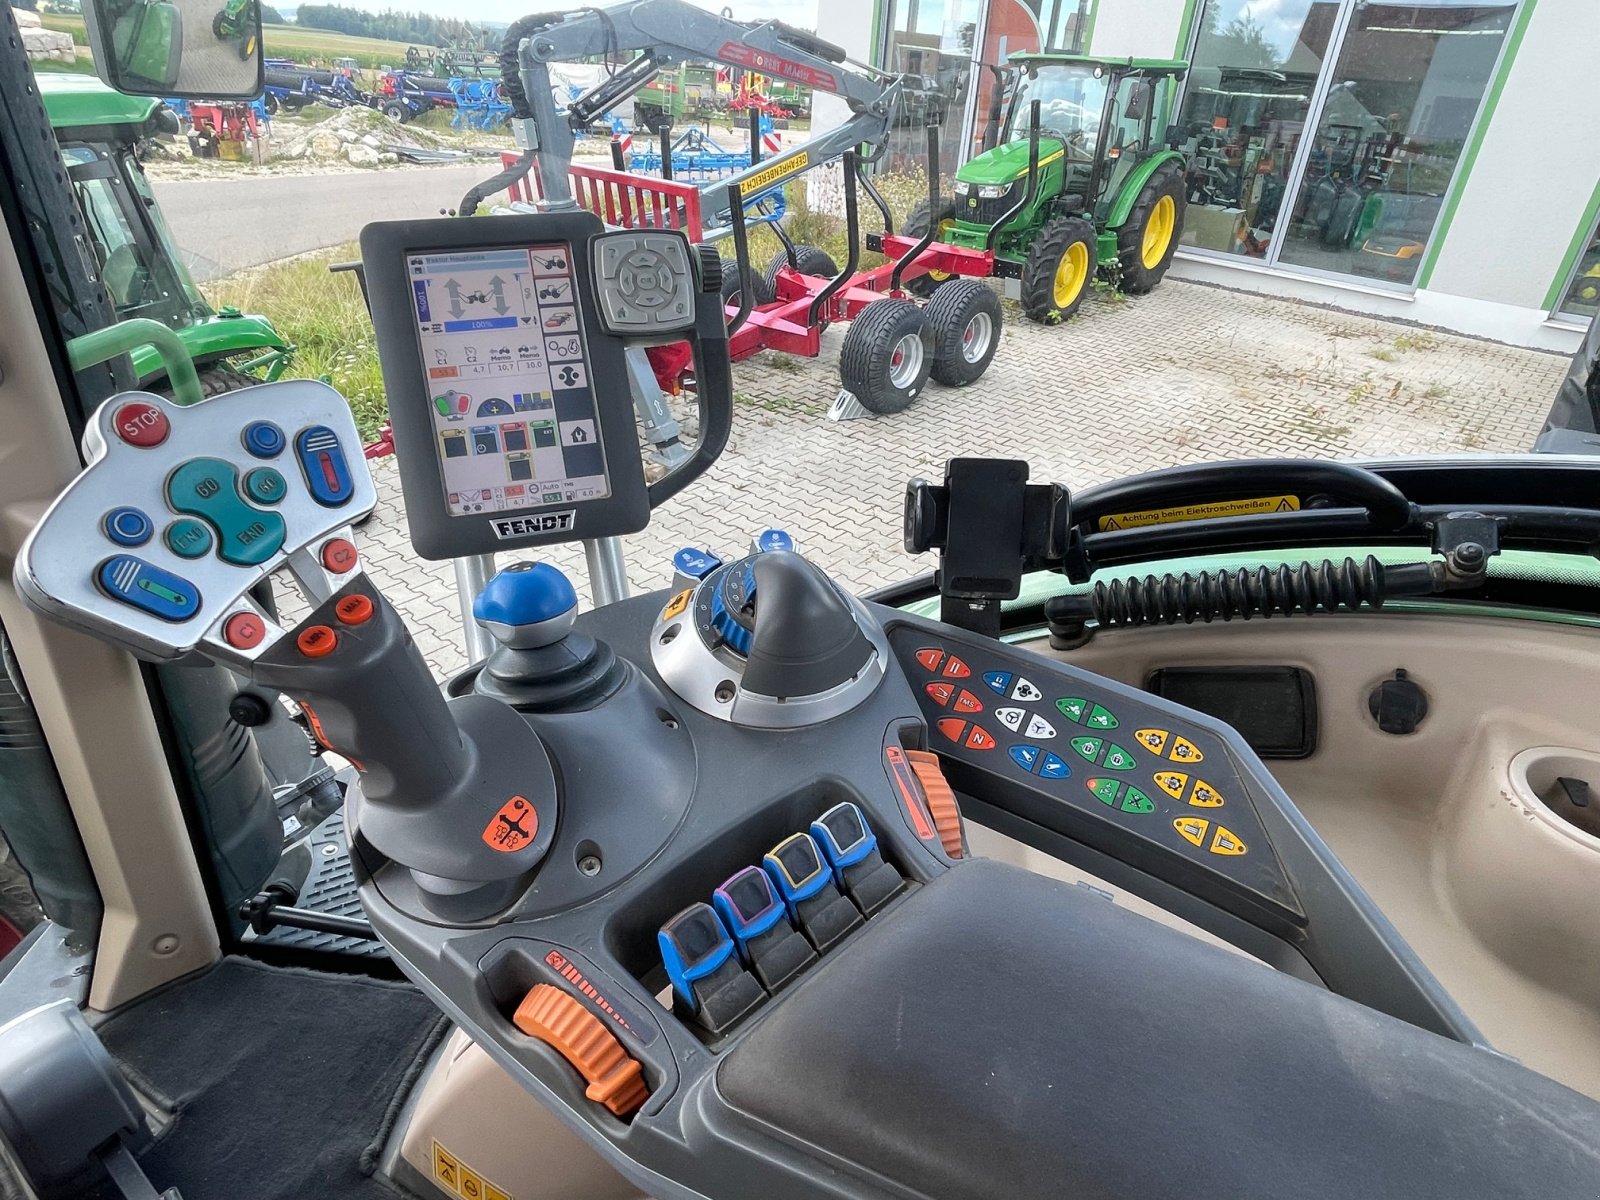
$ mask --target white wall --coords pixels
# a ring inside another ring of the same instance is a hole
[[[1175,49],[1186,5],[1184,0],[1099,0],[1089,52],[1096,55],[1171,58]]]
[[[870,63],[873,26],[878,17],[878,5],[872,0],[817,0],[817,32],[821,37],[842,47],[853,60]],[[847,121],[851,114],[843,98],[814,91],[811,124],[813,131],[833,129]],[[837,172],[813,171],[806,176],[808,200],[813,208],[827,208],[833,203],[832,190],[823,181],[823,175],[831,177]],[[792,143],[794,134],[787,140]]]

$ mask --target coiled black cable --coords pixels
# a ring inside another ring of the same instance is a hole
[[[1386,595],[1384,566],[1370,555],[1361,563],[1349,557],[1340,562],[1305,563],[1222,572],[1138,577],[1096,584],[1087,595],[1053,598],[1046,606],[1046,614],[1052,625],[1081,622],[1090,616],[1102,627],[1206,622],[1261,617],[1381,608]]]

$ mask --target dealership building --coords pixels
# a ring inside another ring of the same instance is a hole
[[[1182,59],[1191,65],[1184,79],[1164,95],[1164,120],[1187,155],[1188,214],[1173,275],[1397,318],[1523,345],[1572,350],[1600,306],[1600,89],[1596,89],[1600,0],[952,0],[819,0],[818,30],[864,62],[926,78],[930,92],[910,99],[892,145],[899,162],[921,157],[930,102],[939,107],[943,172],[981,148],[993,112],[994,65],[1020,50],[1077,48],[1097,56]],[[820,126],[844,117],[819,95],[814,113]]]

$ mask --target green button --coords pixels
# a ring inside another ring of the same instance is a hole
[[[1082,698],[1060,698],[1056,703],[1058,710],[1072,721],[1081,723],[1084,712],[1087,707],[1087,701]]]
[[[1121,810],[1128,813],[1147,814],[1155,810],[1154,802],[1145,794],[1137,788],[1130,786],[1121,803]]]
[[[1096,737],[1080,737],[1072,740],[1071,744],[1074,750],[1091,762],[1097,761],[1104,741]]]
[[[245,477],[244,484],[247,497],[259,503],[268,504],[276,504],[287,495],[287,486],[284,476],[274,468],[262,467],[250,471]]]
[[[1128,752],[1118,745],[1113,744],[1106,757],[1104,765],[1113,770],[1128,770],[1136,767],[1136,762]]]
[[[253,507],[242,499],[237,490],[238,472],[229,462],[213,458],[198,458],[184,463],[169,475],[166,486],[167,503],[176,512],[202,518],[213,528],[219,540],[218,555],[227,563],[243,566],[256,566],[269,560],[281,550],[286,536],[286,524],[280,515]]]
[[[1100,801],[1108,806],[1115,806],[1121,783],[1115,779],[1089,779],[1086,784]]]
[[[164,533],[164,539],[168,547],[180,557],[191,559],[204,556],[211,550],[214,540],[211,530],[202,522],[189,518],[181,518],[168,525]]]
[[[1097,703],[1093,707],[1085,724],[1093,728],[1104,729],[1116,728],[1118,724],[1117,718],[1108,710]]]

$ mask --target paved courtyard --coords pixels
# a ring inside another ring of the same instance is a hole
[[[1033,481],[1059,481],[1075,489],[1135,472],[1187,462],[1268,455],[1338,457],[1471,451],[1517,451],[1529,448],[1568,363],[1558,356],[1421,331],[1398,324],[1172,280],[1148,297],[1119,303],[1094,297],[1070,325],[1048,330],[1008,314],[1003,344],[987,376],[966,390],[931,386],[911,409],[896,416],[834,424],[824,418],[836,390],[841,327],[825,334],[823,356],[815,362],[766,353],[734,367],[738,407],[729,450],[707,476],[659,510],[648,530],[624,540],[632,588],[655,589],[670,583],[672,550],[688,542],[735,553],[764,525],[784,526],[799,536],[802,549],[854,590],[873,588],[931,568],[931,560],[908,557],[900,545],[900,502],[904,483],[915,475],[937,478],[951,456],[1015,456],[1031,462]],[[374,463],[381,501],[362,538],[368,568],[400,606],[430,663],[441,676],[465,665],[451,565],[420,561],[409,546],[393,459]],[[545,557],[567,570],[588,602],[580,547],[562,547]]]

